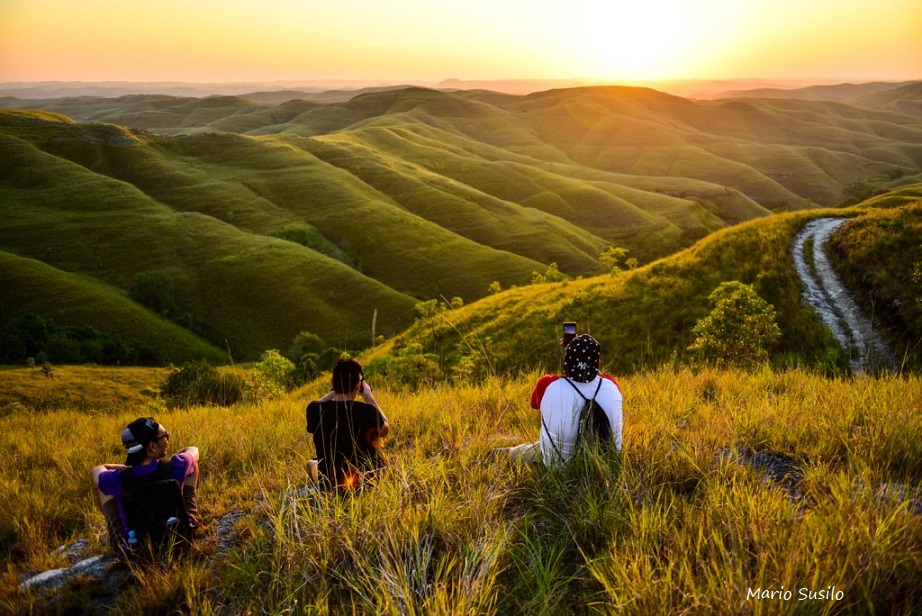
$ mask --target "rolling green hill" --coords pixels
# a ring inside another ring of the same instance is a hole
[[[35,260],[0,252],[0,268],[3,272],[4,289],[2,307],[4,315],[31,313],[74,325],[92,327],[100,331],[116,332],[127,342],[144,344],[158,361],[177,363],[202,359],[221,364],[227,359],[221,351],[186,329],[164,319],[128,299],[115,288],[83,275],[65,272]]]
[[[774,306],[783,341],[773,351],[773,361],[780,365],[791,363],[837,370],[844,366],[838,345],[814,314],[801,302],[801,285],[790,257],[792,239],[808,219],[830,215],[829,211],[815,210],[773,216],[722,230],[686,250],[639,269],[575,281],[534,285],[512,289],[457,309],[448,309],[415,324],[412,329],[366,356],[372,366],[399,379],[401,361],[415,362],[426,355],[438,377],[557,368],[560,357],[558,341],[562,321],[577,321],[580,331],[593,334],[603,346],[605,368],[623,374],[684,360],[695,323],[709,313],[708,295],[723,282],[737,280],[753,286],[758,294]],[[890,307],[902,306],[902,312],[891,319],[891,337],[908,366],[918,365],[922,308],[915,298],[922,297],[922,276],[910,281],[913,264],[922,272],[922,256],[918,245],[919,213],[922,209],[922,185],[916,185],[835,214],[854,218],[854,224],[845,225],[837,243],[852,254],[850,282],[864,290],[872,273],[872,292],[885,295]],[[906,258],[893,261],[893,249]]]
[[[898,110],[917,96],[912,87],[876,92],[887,99],[875,109],[825,101],[747,99],[696,102],[641,88],[602,87],[559,90],[518,97],[482,91],[446,92],[414,88],[368,92],[344,102],[285,101],[268,96],[185,98],[141,94],[113,99],[86,97],[41,101],[1,100],[0,106],[35,108],[0,110],[0,208],[0,249],[12,256],[39,261],[65,274],[93,278],[130,306],[139,280],[152,274],[168,280],[176,309],[152,317],[172,320],[237,359],[251,359],[267,348],[288,348],[294,335],[305,330],[321,335],[328,344],[353,348],[370,341],[372,315],[377,311],[376,334],[394,335],[410,324],[417,301],[458,296],[468,302],[483,297],[494,280],[504,288],[524,284],[553,264],[571,278],[604,272],[598,256],[611,242],[624,247],[643,264],[667,256],[722,228],[787,210],[834,205],[922,179],[922,120]],[[35,302],[19,290],[9,293],[2,318],[14,318]],[[57,297],[66,323],[67,293],[50,281],[49,295]],[[114,330],[126,329],[115,317],[108,322]]]

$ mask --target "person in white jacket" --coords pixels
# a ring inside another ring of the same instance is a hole
[[[541,429],[539,441],[508,448],[508,453],[516,459],[531,462],[540,458],[546,465],[555,465],[567,462],[574,454],[577,438],[580,412],[587,400],[594,399],[603,410],[608,419],[615,447],[619,452],[622,447],[623,416],[622,411],[623,397],[618,383],[609,375],[600,373],[601,352],[599,343],[590,335],[584,334],[574,338],[566,347],[564,363],[565,375],[548,374],[541,377],[534,387],[531,398],[531,407],[541,412]]]

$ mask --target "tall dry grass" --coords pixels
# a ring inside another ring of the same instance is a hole
[[[302,469],[313,448],[304,433],[303,406],[314,392],[306,391],[280,401],[184,411],[136,408],[108,415],[63,411],[17,412],[0,418],[0,448],[13,454],[0,487],[0,498],[14,504],[2,531],[8,572],[59,565],[49,553],[60,543],[87,534],[100,551],[104,545],[103,518],[93,509],[87,473],[94,463],[121,458],[116,435],[126,422],[148,409],[169,427],[175,447],[196,443],[202,450],[201,508],[209,519],[242,508],[248,515],[237,527],[242,542],[213,567],[205,566],[210,536],[202,538],[201,554],[166,571],[151,572],[114,599],[115,612],[180,610],[198,613],[558,614],[563,613],[918,613],[922,602],[916,579],[922,567],[922,439],[922,381],[917,377],[831,379],[800,371],[759,373],[661,370],[620,379],[626,401],[623,455],[559,471],[523,467],[492,451],[494,447],[536,438],[539,420],[527,403],[534,375],[402,392],[373,383],[393,426],[387,445],[389,465],[363,494],[339,496],[312,491]],[[16,592],[6,576],[5,607],[39,599]]]

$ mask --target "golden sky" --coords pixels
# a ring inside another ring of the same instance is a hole
[[[922,79],[922,0],[473,0],[0,0],[0,81],[177,81],[194,82],[346,80],[437,82],[446,79],[564,79],[635,80],[752,78],[887,81]]]

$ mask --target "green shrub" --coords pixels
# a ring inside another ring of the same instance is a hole
[[[126,340],[117,334],[98,330],[87,325],[59,325],[53,320],[38,314],[29,312],[14,320],[0,323],[0,363],[20,364],[30,357],[35,357],[40,353],[49,360],[61,364],[140,365],[157,365],[161,361],[148,345],[136,340]]]
[[[410,344],[386,356],[375,358],[366,366],[366,371],[377,383],[380,379],[391,385],[401,385],[415,387],[434,383],[443,379],[444,375],[440,366],[439,356],[432,353],[426,353],[419,344]]]
[[[172,371],[161,386],[161,394],[170,405],[182,408],[203,404],[223,406],[229,406],[241,400],[244,390],[243,380],[236,374],[227,372],[223,373],[204,361],[186,363],[180,369]]]
[[[699,362],[724,367],[752,367],[768,360],[770,348],[780,339],[781,333],[775,320],[775,309],[757,294],[751,286],[735,281],[723,283],[710,294],[709,300],[714,307],[711,313],[697,323],[693,330],[695,341],[687,348]]]
[[[247,380],[246,387],[246,397],[254,401],[279,398],[293,388],[296,368],[295,364],[285,357],[278,350],[266,350],[254,366]]]
[[[172,320],[181,312],[175,294],[174,282],[169,273],[162,271],[145,271],[135,274],[132,280],[131,296],[134,301],[149,308],[158,314]]]

